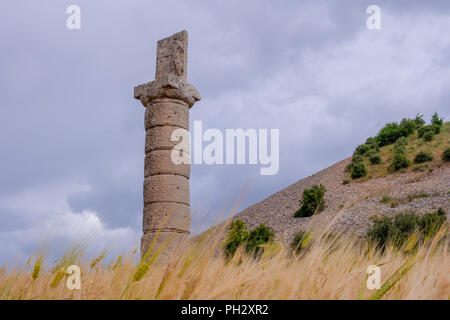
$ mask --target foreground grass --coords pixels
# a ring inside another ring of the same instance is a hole
[[[47,266],[41,253],[23,267],[8,271],[4,268],[0,269],[0,299],[450,299],[450,265],[448,231],[441,230],[435,237],[418,246],[413,236],[401,250],[389,246],[383,251],[343,237],[335,238],[316,236],[309,246],[296,255],[280,245],[273,245],[265,249],[265,254],[259,259],[250,258],[240,250],[229,262],[216,253],[220,241],[206,244],[198,243],[189,247],[182,256],[175,259],[165,266],[150,262],[134,263],[136,252],[117,259],[113,264],[102,264],[104,253],[92,261],[84,261],[78,247],[70,249],[57,265]],[[62,272],[68,263],[81,266],[81,290],[69,290],[66,286],[66,275]],[[367,269],[369,265],[380,265],[382,287],[378,290],[366,289]]]

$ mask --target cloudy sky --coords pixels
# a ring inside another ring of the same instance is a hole
[[[198,88],[203,98],[191,109],[190,120],[202,120],[204,128],[233,128],[280,129],[280,170],[276,176],[259,176],[259,165],[193,165],[191,175],[191,203],[194,229],[204,228],[231,210],[241,196],[240,209],[259,201],[296,181],[349,156],[356,145],[377,132],[384,123],[423,113],[427,121],[436,110],[449,121],[450,115],[450,2],[446,0],[418,1],[304,1],[231,1],[149,1],[125,0],[115,1],[59,0],[47,1],[3,0],[0,15],[0,263],[17,264],[34,253],[46,238],[51,238],[50,256],[58,256],[72,241],[89,236],[91,250],[109,249],[112,253],[130,251],[138,246],[141,231],[144,146],[144,108],[133,96],[133,87],[154,79],[156,41],[184,29],[188,30],[190,38],[188,80]],[[81,30],[66,29],[66,9],[71,3],[81,7]],[[381,30],[367,30],[367,6],[375,4],[381,7]]]

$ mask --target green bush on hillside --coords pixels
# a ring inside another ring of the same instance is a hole
[[[445,211],[441,208],[439,208],[436,212],[432,213],[427,213],[424,215],[422,217],[419,221],[419,226],[422,233],[425,237],[431,237],[437,230],[446,220],[446,215]]]
[[[433,160],[433,156],[428,152],[427,152],[421,151],[423,152],[420,152],[415,156],[414,161],[416,163],[422,163],[426,162],[431,161]]]
[[[380,147],[388,145],[393,143],[401,136],[400,131],[400,129],[398,123],[393,122],[395,123],[389,123],[387,124],[381,129],[376,137]]]
[[[249,232],[247,231],[247,227],[242,220],[234,220],[231,224],[225,240],[222,246],[226,256],[229,258],[233,256],[238,248],[244,244],[246,253],[251,254],[255,257],[259,256],[265,250],[261,245],[268,243],[272,241],[274,237],[274,231],[269,227],[264,224],[261,224],[257,227]]]
[[[363,162],[358,162],[354,164],[353,164],[351,168],[351,178],[354,179],[362,178],[366,176],[367,174],[367,170]]]
[[[298,218],[299,217],[307,217],[311,216],[317,212],[321,211],[325,207],[324,195],[326,191],[325,187],[322,184],[318,185],[314,185],[310,188],[305,189],[303,192],[303,198],[301,202],[301,208],[295,212],[294,217]]]
[[[395,142],[394,149],[394,153],[405,153],[406,150],[407,140],[405,137],[401,137]]]
[[[405,152],[407,143],[407,141],[405,137],[400,137],[396,142],[394,146],[394,155],[391,162],[390,169],[393,171],[397,171],[401,169],[406,168],[410,166],[410,162],[406,156]]]
[[[371,164],[375,165],[373,164],[379,164],[381,163],[381,159],[380,155],[379,155],[376,153],[371,153],[373,154],[369,154],[369,159],[371,163]]]
[[[354,152],[354,155],[363,155],[367,153],[370,149],[369,145],[365,144],[360,144],[362,145],[357,146]]]
[[[252,254],[256,257],[260,256],[265,249],[261,245],[266,244],[272,241],[274,237],[274,231],[263,223],[256,228],[254,230],[250,231],[246,245],[246,252]]]
[[[391,170],[396,171],[406,168],[407,168],[410,166],[410,162],[404,153],[395,153],[392,160],[390,167]]]
[[[228,233],[225,241],[223,245],[224,253],[225,251],[226,256],[231,257],[234,255],[239,246],[247,241],[249,235],[247,231],[247,227],[242,220],[236,220],[231,223],[230,229]]]
[[[416,113],[416,118],[414,120],[416,124],[416,127],[419,128],[425,125],[426,122],[425,121],[423,118],[423,115],[417,114]]]
[[[432,116],[431,120],[431,124],[440,127],[443,125],[444,121],[444,119],[443,118],[439,118],[438,114],[436,111]]]
[[[380,248],[384,248],[389,241],[392,241],[395,246],[399,247],[403,246],[411,235],[415,232],[419,234],[421,242],[422,241],[433,235],[446,220],[445,211],[440,208],[436,212],[430,213],[420,216],[414,213],[400,213],[393,218],[386,216],[376,217],[372,217],[373,226],[367,231],[366,236],[368,240],[374,243]]]
[[[386,124],[379,132],[376,137],[376,139],[380,147],[384,146],[389,145],[397,141],[401,137],[407,137],[413,133],[418,126],[417,122],[417,118],[415,119],[410,119],[404,118],[399,124],[395,122]]]
[[[447,161],[445,162],[450,162],[450,147],[449,147],[445,149],[442,155],[442,160]]]
[[[432,131],[428,131],[424,133],[423,137],[424,141],[428,141],[426,142],[433,140],[434,136],[434,132]]]
[[[310,234],[309,232],[301,231],[300,232],[296,234],[292,241],[290,245],[291,249],[295,251],[294,252],[298,254],[304,248],[308,242],[308,241],[310,238]]]

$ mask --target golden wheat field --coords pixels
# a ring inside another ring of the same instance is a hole
[[[383,252],[366,244],[341,237],[332,239],[318,235],[312,240],[308,250],[301,251],[298,255],[279,244],[274,244],[264,250],[264,255],[257,259],[249,257],[239,250],[230,261],[217,254],[220,241],[207,245],[201,243],[191,244],[184,254],[175,258],[167,265],[160,265],[152,258],[136,262],[136,251],[127,255],[117,257],[115,261],[107,264],[103,262],[105,251],[91,261],[84,261],[82,246],[73,246],[53,265],[48,265],[43,251],[30,259],[24,266],[9,270],[4,266],[0,271],[0,299],[209,299],[450,299],[450,265],[448,231],[442,229],[432,238],[419,245],[413,236],[401,250],[388,246]],[[81,267],[81,290],[69,290],[66,285],[66,267],[75,263]],[[366,288],[367,275],[366,270],[369,265],[381,266],[381,288],[370,290]]]

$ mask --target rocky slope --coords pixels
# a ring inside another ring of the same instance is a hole
[[[348,179],[348,175],[345,171],[346,166],[351,162],[351,156],[309,177],[302,179],[286,188],[247,208],[230,219],[241,219],[251,229],[263,222],[274,229],[277,239],[287,243],[300,231],[314,231],[328,229],[345,232],[346,235],[364,236],[366,231],[371,225],[370,217],[383,214],[392,215],[405,211],[423,213],[435,211],[439,208],[443,208],[450,217],[450,163],[435,158],[432,167],[426,168],[416,166],[418,170],[414,170],[414,165],[406,171],[364,180],[350,180],[346,185],[342,182]],[[294,213],[299,209],[304,189],[317,184],[323,184],[327,190],[325,194],[326,207],[323,211],[311,217],[303,218],[294,218]],[[207,231],[201,237],[217,234],[217,229],[226,225],[230,222],[226,221]],[[448,146],[449,141],[445,141],[444,145]],[[380,201],[384,197],[386,201]]]

